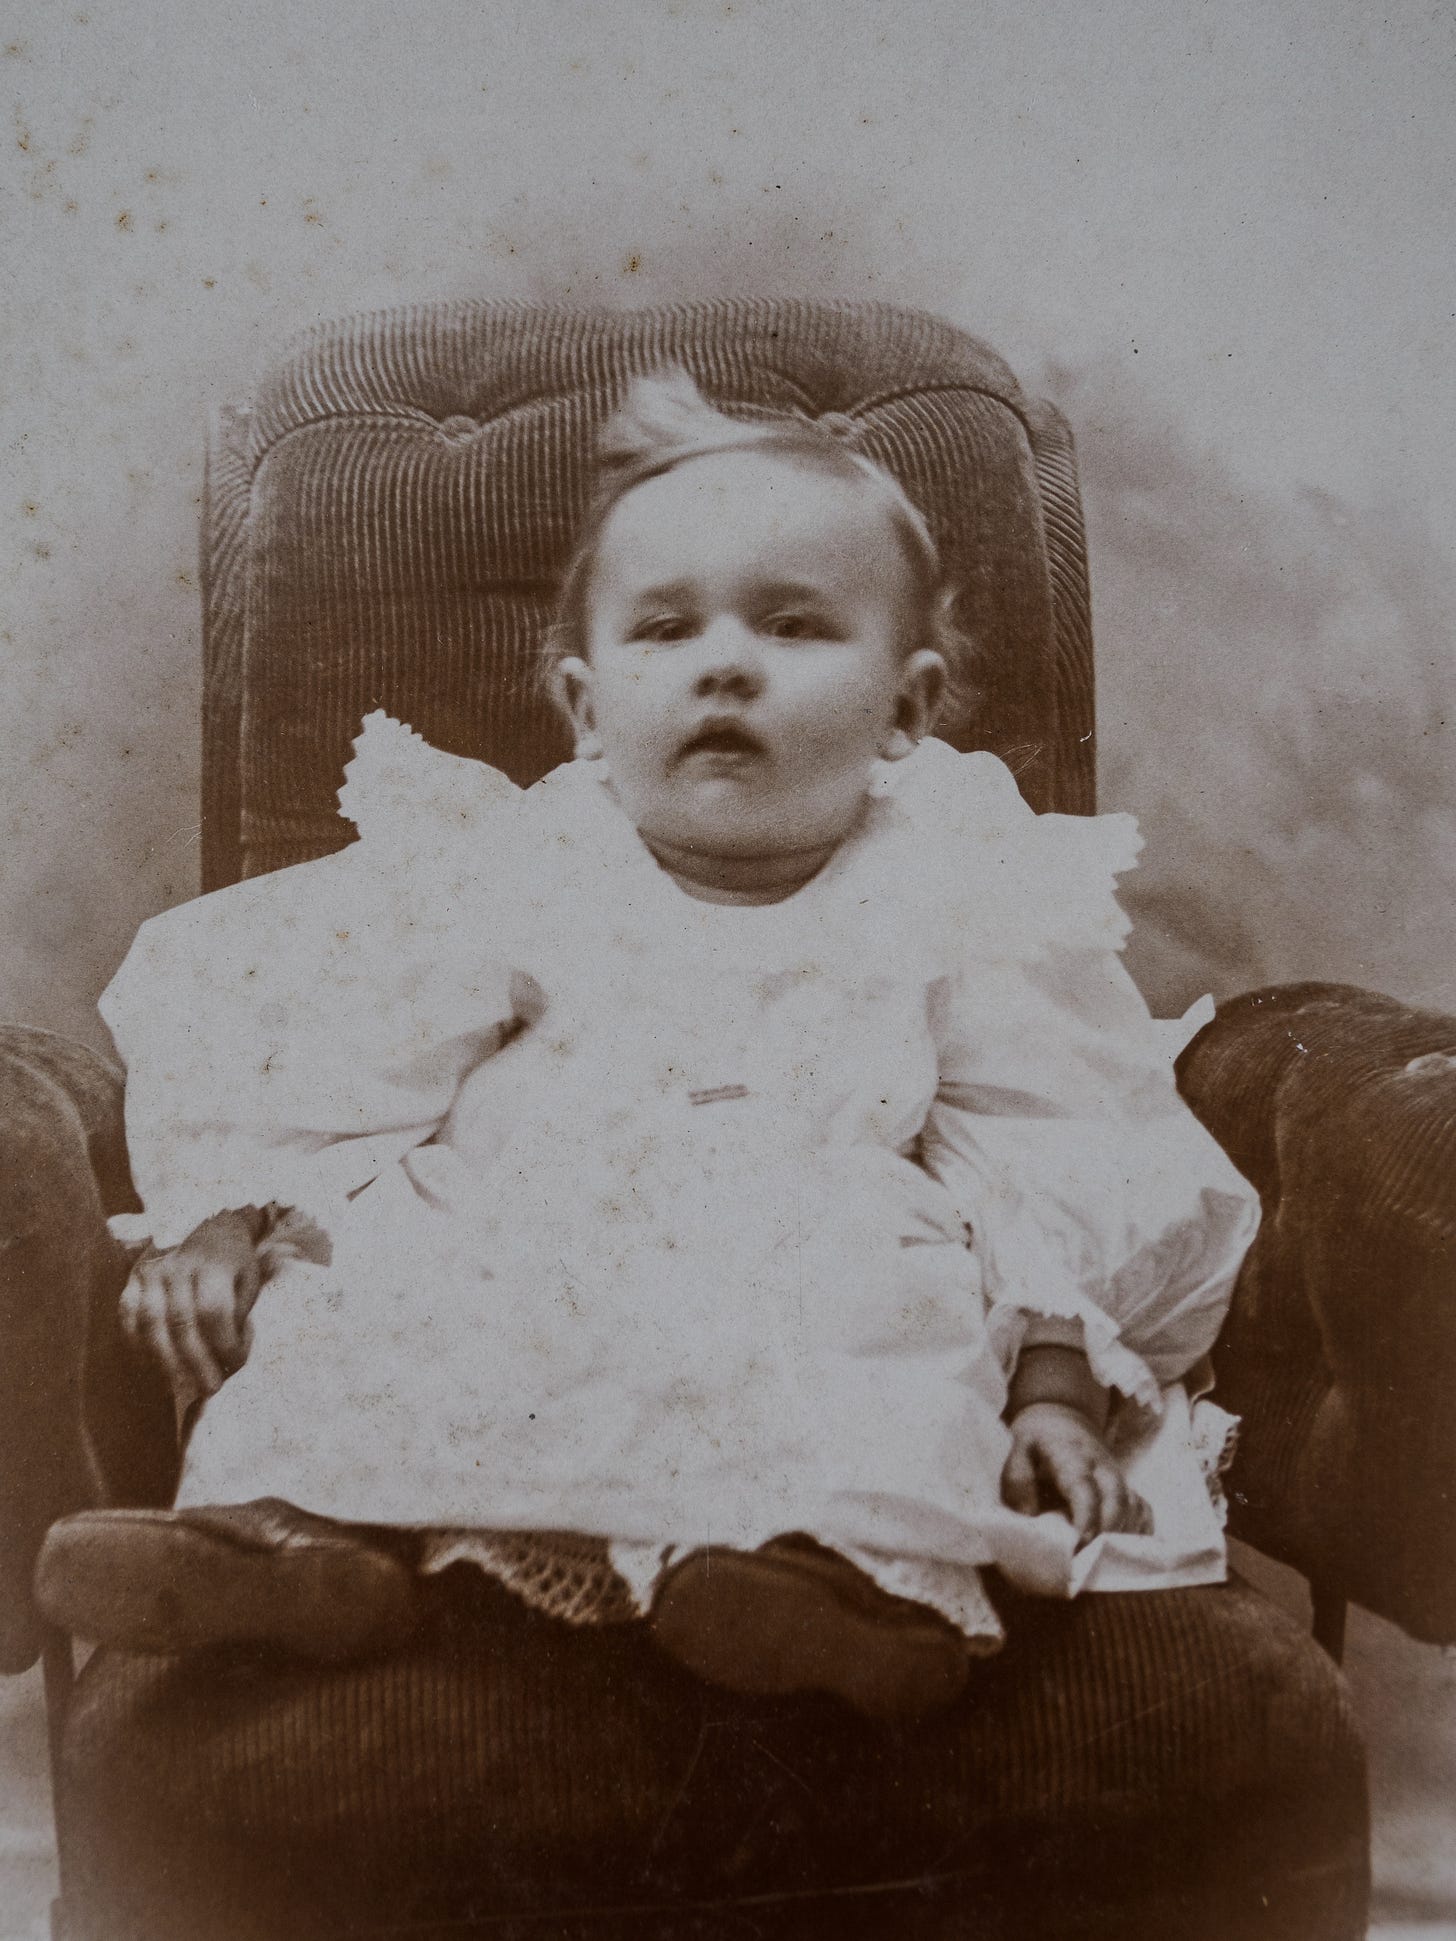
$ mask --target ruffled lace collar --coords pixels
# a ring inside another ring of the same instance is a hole
[[[980,951],[1027,961],[1054,947],[1120,949],[1130,926],[1115,896],[1116,878],[1134,866],[1142,842],[1131,816],[1037,816],[1026,806],[1006,765],[989,753],[961,754],[931,737],[903,761],[879,766],[857,828],[823,870],[792,896],[768,905],[722,905],[693,899],[658,865],[612,794],[601,762],[569,761],[524,792],[487,764],[443,753],[401,722],[377,711],[365,718],[339,797],[340,812],[355,824],[365,853],[382,864],[415,867],[421,856],[446,855],[457,878],[465,871],[486,886],[510,854],[509,877],[536,882],[540,897],[609,891],[623,909],[665,932],[706,933],[753,948],[803,932],[825,945],[833,928],[864,930],[853,914],[872,903],[901,950],[932,931],[957,959]]]

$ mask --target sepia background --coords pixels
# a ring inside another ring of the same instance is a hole
[[[1098,639],[1104,805],[1137,811],[1149,843],[1136,886],[1134,967],[1157,1009],[1275,979],[1332,977],[1456,1010],[1456,675],[1456,249],[1456,9],[1404,0],[1376,12],[1347,0],[899,0],[228,0],[12,0],[3,24],[4,200],[0,207],[0,1013],[104,1042],[93,1003],[142,917],[196,890],[199,632],[196,550],[204,413],[246,389],[294,329],[340,312],[446,295],[629,305],[729,292],[883,298],[932,308],[985,336],[1074,423],[1086,488]],[[1355,1640],[1356,1694],[1376,1739],[1384,1913],[1428,1935],[1456,1932],[1456,1854],[1442,1848],[1440,1799],[1455,1787],[1456,1666],[1370,1622]],[[16,1809],[0,1849],[32,1881],[46,1870],[32,1693],[10,1692]]]

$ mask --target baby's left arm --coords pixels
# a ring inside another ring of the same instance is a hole
[[[1012,1444],[1001,1478],[1002,1495],[1010,1508],[1030,1516],[1040,1512],[1045,1492],[1064,1506],[1082,1545],[1100,1533],[1116,1531],[1144,1534],[1152,1530],[1151,1512],[1142,1498],[1131,1490],[1105,1439],[1110,1396],[1093,1375],[1085,1354],[1073,1347],[1044,1343],[1024,1346],[1010,1382],[1007,1412]]]
[[[1053,1337],[1080,1341],[1095,1379],[1157,1409],[1161,1391],[1205,1357],[1222,1322],[1240,1261],[1257,1226],[1257,1196],[1178,1096],[1174,1077],[1175,1029],[1155,1022],[1114,950],[1054,942],[1015,961],[990,957],[946,979],[932,993],[932,1017],[942,1080],[922,1136],[926,1167],[949,1188],[975,1237],[990,1305],[989,1325],[1010,1378],[1027,1334],[1051,1316]],[[1025,1407],[1039,1409],[1044,1401],[1028,1371]]]

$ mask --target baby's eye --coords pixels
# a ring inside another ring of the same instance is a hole
[[[694,625],[689,616],[675,613],[661,613],[647,616],[633,624],[628,636],[630,641],[652,644],[669,644],[690,638],[694,631]]]
[[[828,638],[829,630],[821,617],[809,612],[789,610],[768,615],[762,624],[763,631],[772,638],[789,641]]]

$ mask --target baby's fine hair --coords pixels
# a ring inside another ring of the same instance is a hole
[[[947,578],[935,541],[923,515],[894,476],[855,447],[859,427],[847,416],[734,419],[710,404],[684,369],[672,365],[633,380],[621,405],[598,434],[592,491],[584,524],[565,572],[546,646],[546,678],[552,686],[558,661],[571,655],[588,659],[588,606],[592,573],[603,530],[614,507],[635,488],[697,458],[742,451],[760,452],[858,484],[871,492],[890,521],[911,573],[905,652],[931,647],[944,657],[949,675],[941,715],[968,710],[972,696],[972,644],[953,619],[957,591]]]

